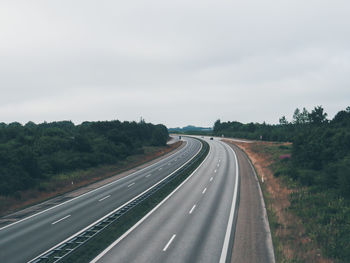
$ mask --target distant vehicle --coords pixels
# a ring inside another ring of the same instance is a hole
[[[210,137],[210,140],[213,140],[213,137]]]

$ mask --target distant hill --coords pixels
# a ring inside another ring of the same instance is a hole
[[[179,127],[175,128],[169,128],[168,131],[171,132],[193,132],[211,132],[212,130],[212,128],[206,127],[198,127],[191,125],[189,125],[182,128]]]

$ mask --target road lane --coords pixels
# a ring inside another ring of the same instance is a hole
[[[25,262],[30,260],[84,228],[133,198],[165,177],[177,169],[190,159],[200,148],[200,141],[189,138],[184,138],[187,143],[184,148],[159,162],[102,187],[89,192],[79,197],[45,211],[15,224],[0,229],[0,256],[1,262]],[[153,176],[146,177],[149,173]],[[52,222],[58,222],[53,225]],[[167,164],[171,161],[171,165]]]
[[[211,148],[208,157],[202,165],[173,195],[126,236],[103,253],[92,262],[171,262],[219,262],[221,257],[230,216],[232,203],[237,203],[234,199],[234,191],[238,175],[236,167],[236,162],[233,151],[225,144],[216,140],[212,141],[208,140]],[[231,248],[227,247],[230,256]]]

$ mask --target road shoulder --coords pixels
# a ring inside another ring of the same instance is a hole
[[[254,170],[250,163],[245,153],[235,145],[228,141],[226,141],[236,152],[238,160],[240,172],[240,201],[233,248],[232,258],[231,262],[239,263],[254,262],[275,262],[271,236],[264,202],[259,183]]]

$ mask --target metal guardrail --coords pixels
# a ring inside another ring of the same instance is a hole
[[[62,260],[74,251],[83,245],[114,222],[118,219],[123,215],[159,190],[172,181],[177,177],[185,173],[191,169],[193,164],[194,164],[206,153],[209,146],[207,143],[201,142],[203,146],[199,154],[186,164],[178,170],[171,176],[170,176],[157,185],[152,188],[148,191],[131,202],[122,207],[118,210],[109,216],[92,226],[82,233],[74,237],[62,244],[58,247],[54,248],[43,255],[39,257],[33,261],[28,261],[31,263],[52,263],[59,262]]]

